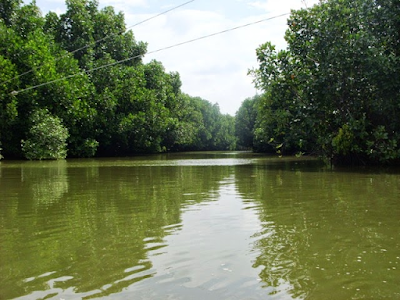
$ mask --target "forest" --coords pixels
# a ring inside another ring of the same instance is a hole
[[[34,2],[24,6],[20,0],[0,0],[0,154],[6,158],[55,159],[71,157],[118,156],[171,151],[252,149],[257,152],[320,156],[335,164],[391,164],[400,162],[400,8],[398,0],[323,0],[311,7],[292,11],[287,21],[286,49],[279,50],[269,41],[255,50],[259,66],[248,71],[260,94],[243,101],[235,116],[221,114],[217,104],[182,93],[179,72],[167,72],[160,61],[142,62],[148,44],[136,40],[132,31],[127,32],[123,12],[116,13],[112,7],[99,8],[96,0],[66,0],[67,11],[60,15],[50,11],[45,17]]]
[[[398,0],[325,0],[310,8],[293,11],[287,21],[288,26],[285,37],[287,48],[279,51],[268,41],[256,50],[259,66],[249,71],[256,85],[262,92],[259,96],[244,101],[237,114],[236,127],[240,145],[250,147],[259,152],[277,152],[281,154],[311,154],[320,156],[335,164],[349,165],[384,164],[400,163],[400,5]]]
[[[147,43],[136,41],[132,30],[127,32],[123,12],[116,13],[112,7],[98,8],[98,1],[78,0],[66,0],[66,13],[59,15],[51,11],[44,17],[34,2],[24,6],[20,0],[0,0],[0,140],[1,154],[4,158],[57,159],[69,157],[119,156],[170,151],[203,150],[224,150],[235,149],[236,143],[234,117],[220,113],[219,106],[197,97],[193,97],[181,92],[181,81],[178,72],[167,73],[161,62],[155,61],[143,63],[142,58],[146,53]]]

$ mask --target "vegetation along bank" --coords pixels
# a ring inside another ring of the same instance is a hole
[[[259,66],[249,72],[261,94],[243,102],[235,117],[221,113],[218,105],[182,92],[180,78],[177,72],[166,72],[161,62],[155,61],[143,63],[142,58],[146,54],[147,44],[136,40],[132,31],[127,31],[123,14],[115,12],[111,6],[99,10],[97,1],[79,0],[67,0],[67,9],[61,16],[51,11],[44,17],[34,2],[23,6],[20,0],[0,0],[0,153],[6,158],[55,159],[70,157],[118,156],[169,151],[252,149],[259,152],[310,154],[320,155],[339,164],[377,164],[399,163],[400,157],[400,6],[396,0],[325,0],[310,8],[291,12],[285,37],[288,47],[279,51],[268,41],[256,50]]]

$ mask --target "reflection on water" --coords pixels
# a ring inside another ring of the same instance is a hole
[[[288,290],[293,298],[323,299],[349,299],[395,299],[400,297],[399,279],[400,255],[400,235],[398,230],[400,223],[400,205],[398,196],[400,192],[400,176],[381,173],[349,172],[343,173],[322,171],[317,169],[304,172],[301,166],[286,168],[269,169],[266,165],[253,168],[240,167],[240,177],[237,181],[238,191],[257,213],[262,224],[262,230],[254,235],[258,240],[253,244],[258,254],[253,266],[263,269],[259,275],[266,286],[276,287],[276,291]]]
[[[232,152],[199,152],[114,159],[73,160],[52,162],[2,162],[0,166],[0,299],[86,299],[104,297],[114,299],[176,299],[400,299],[400,232],[399,173],[355,170],[342,172],[328,169],[315,160],[270,158],[250,153]]]

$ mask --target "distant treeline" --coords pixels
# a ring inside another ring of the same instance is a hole
[[[99,10],[97,1],[79,0],[66,0],[66,13],[59,15],[51,11],[44,17],[34,2],[24,6],[20,0],[0,0],[0,153],[7,158],[54,159],[71,157],[116,156],[167,151],[198,150],[220,150],[235,149],[236,143],[234,117],[221,114],[219,107],[205,100],[181,93],[181,82],[178,72],[167,73],[160,62],[143,63],[142,58],[146,53],[147,44],[135,40],[132,30],[127,32],[123,13],[116,13],[111,6]],[[123,63],[113,64],[124,59]]]
[[[338,164],[378,164],[399,163],[400,159],[400,5],[398,0],[324,0],[311,8],[292,11],[285,36],[288,46],[286,50],[276,51],[272,43],[266,43],[257,48],[259,67],[250,71],[258,88],[264,92],[260,95],[244,101],[236,116],[236,130],[239,145],[252,148],[256,151],[295,154],[310,153],[320,155]]]

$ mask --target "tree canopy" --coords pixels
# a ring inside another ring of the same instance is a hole
[[[25,5],[19,0],[0,0],[0,145],[4,157],[25,157],[31,159],[44,159],[70,157],[114,156],[154,152],[186,150],[223,150],[235,148],[234,118],[221,113],[218,106],[201,99],[182,93],[180,75],[175,72],[167,73],[161,62],[154,61],[143,63],[142,58],[146,54],[147,44],[136,40],[132,31],[127,31],[123,14],[115,12],[112,7],[99,8],[96,0],[66,0],[66,12],[60,15],[50,12],[44,17],[35,2]]]
[[[285,37],[288,45],[286,50],[277,51],[271,43],[267,42],[257,49],[259,67],[251,71],[256,85],[264,94],[257,108],[258,112],[255,121],[253,144],[256,151],[279,151],[289,153],[303,152],[319,154],[337,163],[351,164],[356,163],[385,163],[398,162],[400,158],[400,121],[398,117],[400,110],[400,7],[395,0],[325,0],[311,8],[292,11]]]

